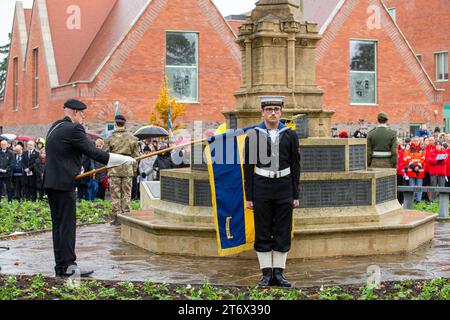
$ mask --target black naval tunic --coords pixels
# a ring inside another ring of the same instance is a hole
[[[299,200],[300,159],[298,135],[292,130],[280,123],[277,137],[273,144],[279,144],[278,152],[279,156],[278,166],[272,166],[272,159],[270,163],[261,158],[267,153],[267,157],[277,157],[277,152],[272,151],[272,140],[263,122],[253,131],[248,133],[245,145],[245,159],[244,170],[246,195],[247,201],[253,201],[254,209],[255,233],[255,242],[254,247],[257,252],[268,252],[272,251],[285,252],[290,251],[293,213],[293,200]],[[255,166],[269,171],[279,171],[290,168],[290,174],[280,178],[271,178],[255,174]],[[262,156],[259,151],[265,143],[268,151],[263,150]],[[254,141],[250,135],[255,134]]]
[[[73,123],[69,117],[65,118],[54,123],[49,130],[46,141],[46,164],[44,174],[44,181],[43,185],[47,192],[51,211],[54,253],[56,265],[55,269],[56,273],[64,273],[68,266],[76,264],[75,246],[76,234],[76,198],[74,190],[75,181],[74,178],[80,173],[82,153],[100,163],[107,164],[109,160],[109,154],[95,147],[92,142],[87,139],[84,127],[80,124]]]

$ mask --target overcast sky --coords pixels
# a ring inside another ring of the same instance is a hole
[[[0,44],[5,44],[8,40],[8,33],[11,32],[14,12],[14,7],[16,0],[0,0]],[[237,14],[250,11],[254,6],[256,0],[213,0],[223,15],[226,16],[232,14]],[[33,0],[23,0],[24,6],[26,8],[31,8]],[[51,0],[56,1],[58,0]]]

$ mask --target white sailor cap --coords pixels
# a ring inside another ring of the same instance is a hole
[[[262,108],[269,106],[280,106],[280,107],[284,106],[284,96],[262,96],[260,97],[261,107]]]

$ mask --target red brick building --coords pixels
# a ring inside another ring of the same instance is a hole
[[[450,1],[446,0],[430,0],[426,1],[416,0],[410,0],[406,1],[398,0],[384,0],[385,4],[414,50],[418,58],[424,66],[433,82],[438,88],[445,89],[443,96],[443,102],[444,116],[446,124],[446,130],[450,132],[450,83],[448,77],[448,54],[450,50]]]
[[[62,116],[62,103],[66,98],[76,97],[90,104],[88,127],[101,132],[114,115],[114,102],[119,100],[121,113],[125,113],[136,126],[145,122],[157,99],[163,77],[167,75],[172,89],[179,101],[189,102],[186,106],[187,113],[182,120],[188,122],[198,119],[214,123],[223,121],[221,111],[234,108],[234,93],[240,85],[240,51],[234,41],[240,24],[239,17],[231,17],[228,24],[209,0],[103,0],[97,1],[75,0],[35,0],[32,15],[18,5],[16,9],[5,100],[0,106],[0,121],[3,131],[43,135],[49,124]],[[318,22],[323,38],[317,46],[317,83],[324,91],[324,109],[337,111],[333,119],[338,130],[353,130],[358,120],[363,119],[369,124],[375,124],[378,111],[390,113],[392,126],[406,133],[417,124],[442,125],[442,93],[430,77],[426,67],[420,63],[410,43],[390,16],[387,8],[381,0],[303,0],[305,20]],[[77,30],[77,21],[73,17],[78,9],[73,4],[77,5],[81,13],[81,28]],[[15,74],[15,60],[21,70]],[[35,98],[37,86],[39,97]]]
[[[336,111],[333,121],[338,129],[351,131],[361,118],[370,126],[376,123],[376,115],[381,111],[386,111],[390,116],[390,124],[401,133],[407,133],[418,124],[427,123],[431,126],[442,125],[442,95],[431,80],[425,69],[417,59],[412,48],[392,19],[382,1],[378,0],[328,0],[322,1],[304,0],[305,19],[318,22],[322,38],[318,44],[316,61],[318,85],[324,90],[324,108]]]
[[[146,122],[157,100],[165,76],[167,75],[172,92],[178,101],[186,102],[186,113],[181,120],[187,122],[199,119],[215,122],[223,121],[221,110],[234,108],[234,93],[240,86],[240,50],[235,42],[236,36],[211,0],[35,0],[31,10],[24,10],[20,2],[16,5],[5,96],[4,101],[0,103],[0,124],[4,132],[44,135],[50,124],[63,116],[62,104],[67,98],[79,98],[90,106],[87,118],[88,128],[103,132],[106,126],[114,117],[114,101],[119,101],[119,110],[129,118],[135,127]]]

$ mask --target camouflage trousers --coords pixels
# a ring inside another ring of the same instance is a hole
[[[112,212],[115,218],[119,214],[130,215],[131,209],[132,177],[110,177],[110,186],[112,205]]]
[[[370,168],[393,168],[393,166],[391,158],[373,158],[371,162]]]

